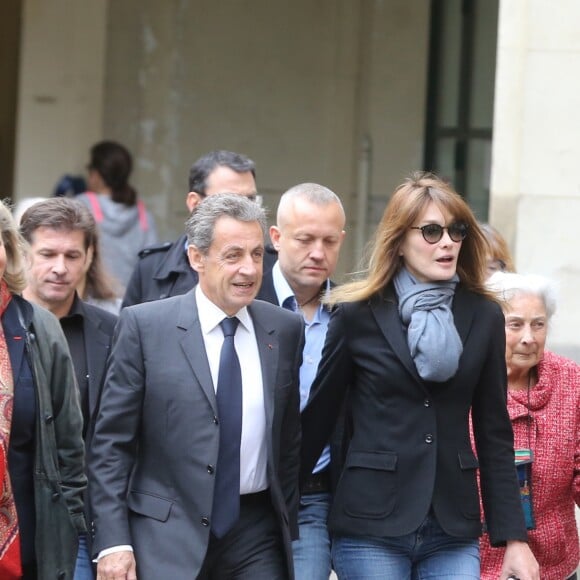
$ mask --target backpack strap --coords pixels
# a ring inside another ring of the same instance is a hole
[[[101,223],[104,219],[103,213],[99,201],[98,195],[93,192],[85,192],[90,204],[93,215],[97,223]],[[145,205],[141,200],[137,200],[137,206],[141,231],[147,231],[149,227]]]
[[[95,221],[98,223],[102,222],[104,218],[97,194],[93,192],[86,192],[86,195],[89,201]]]
[[[141,200],[137,200],[137,205],[139,217],[139,221],[140,225],[142,231],[147,231],[149,227],[145,205]]]

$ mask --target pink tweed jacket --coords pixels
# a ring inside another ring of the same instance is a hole
[[[580,367],[570,360],[547,351],[538,367],[538,383],[530,392],[530,420],[529,436],[534,456],[532,468],[532,495],[536,529],[529,532],[530,546],[540,565],[541,580],[563,580],[574,572],[580,560],[579,539],[575,519],[574,504],[580,505]],[[508,391],[508,408],[513,427],[515,448],[528,448],[528,391]],[[492,580],[499,578],[504,550],[490,547],[487,535],[481,538],[481,578]]]

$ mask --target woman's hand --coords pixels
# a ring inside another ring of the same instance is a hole
[[[526,542],[518,541],[508,541],[504,556],[500,580],[514,579],[523,580],[540,580],[539,566],[531,550]]]

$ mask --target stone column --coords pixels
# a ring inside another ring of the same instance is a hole
[[[580,37],[577,33],[577,24],[580,20],[580,3],[574,0],[560,0],[557,5],[549,0],[502,0],[500,4],[490,211],[490,221],[508,238],[519,272],[544,274],[555,281],[559,288],[558,310],[549,334],[549,348],[580,361],[580,312],[577,289],[580,285],[579,231],[580,227],[580,99]]]
[[[65,173],[83,173],[90,145],[102,137],[104,76],[108,0],[50,0],[26,0],[24,4],[17,121],[14,196],[16,200],[33,196],[49,196],[57,180]]]

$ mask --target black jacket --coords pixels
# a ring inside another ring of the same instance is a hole
[[[65,337],[57,319],[48,311],[15,295],[1,318],[14,377],[14,390],[22,387],[20,374],[23,364],[28,364],[32,373],[36,402],[36,430],[34,451],[34,507],[36,524],[35,549],[39,579],[60,578],[67,580],[73,578],[78,542],[78,534],[86,530],[82,498],[86,485],[84,466],[84,448],[82,438],[82,417],[71,359]]]
[[[329,518],[329,527],[334,533],[380,537],[404,535],[416,530],[432,507],[440,525],[449,535],[476,538],[482,531],[475,469],[480,468],[483,505],[491,541],[495,545],[511,540],[526,540],[526,534],[514,464],[513,437],[506,405],[507,391],[504,320],[499,305],[458,286],[452,308],[456,326],[463,344],[459,368],[454,377],[444,383],[428,383],[420,378],[411,357],[393,288],[367,301],[341,304],[333,312],[317,377],[312,387],[310,402],[302,414],[303,439],[302,452],[302,471],[308,474],[327,440],[345,392],[350,386],[350,408],[353,424],[353,433]],[[468,418],[471,409],[478,458],[471,450]]]
[[[89,423],[86,438],[88,443],[90,439],[100,400],[100,396],[104,380],[107,361],[110,352],[117,316],[96,306],[84,302],[77,297],[72,308],[83,317],[83,330],[88,380]]]

